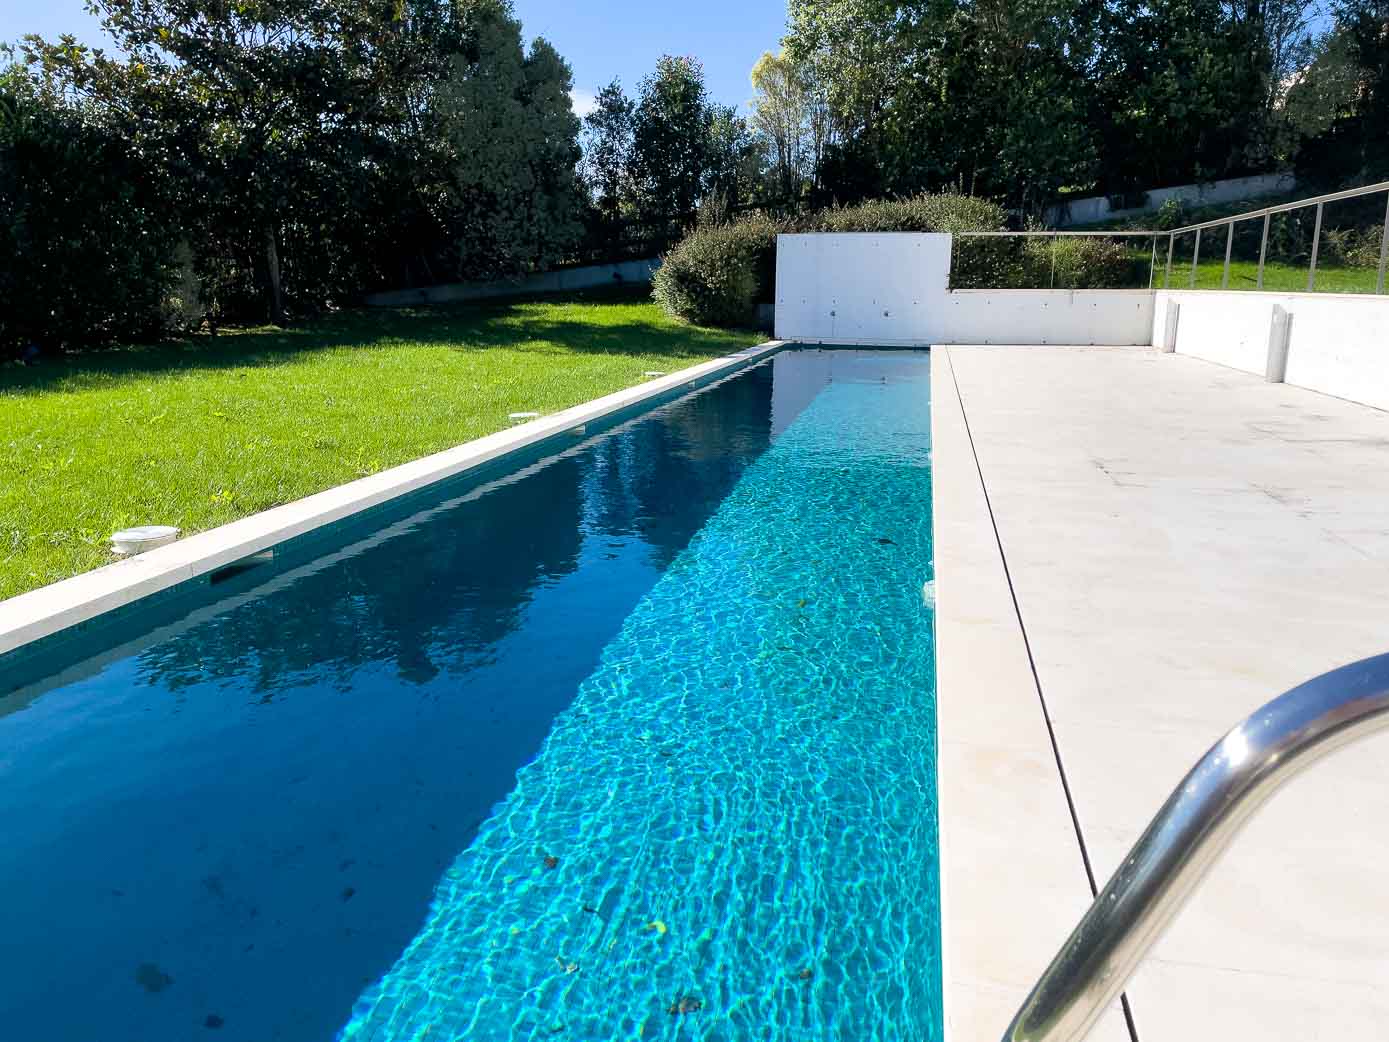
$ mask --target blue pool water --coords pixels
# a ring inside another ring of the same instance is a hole
[[[172,598],[30,659],[1,659],[0,782],[0,908],[0,1020],[5,1038],[51,1042],[496,1039],[932,1039],[941,1036],[932,617],[921,587],[931,576],[928,369],[924,353],[793,351],[510,475],[486,474],[278,555],[275,563]]]

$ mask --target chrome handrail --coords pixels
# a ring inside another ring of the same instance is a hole
[[[1342,667],[1297,686],[1252,713],[1211,748],[1178,785],[1042,975],[1003,1036],[1004,1042],[1080,1042],[1113,1000],[1213,864],[1252,815],[1282,785],[1325,755],[1389,725],[1389,654],[1385,654]]]

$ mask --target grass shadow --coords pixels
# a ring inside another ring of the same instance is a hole
[[[339,348],[370,348],[399,344],[445,345],[456,351],[482,351],[553,342],[555,356],[577,353],[697,357],[729,351],[753,333],[748,330],[718,330],[687,325],[650,314],[650,295],[643,289],[603,289],[550,296],[508,298],[460,305],[343,311],[301,326],[230,329],[216,336],[204,334],[169,342],[72,353],[28,366],[0,365],[0,393],[33,394],[59,386],[79,388],[88,380],[105,384],[173,373],[284,365],[315,351]],[[647,306],[640,312],[622,311],[606,315],[597,309],[612,305]],[[594,311],[575,315],[570,309],[577,306]]]

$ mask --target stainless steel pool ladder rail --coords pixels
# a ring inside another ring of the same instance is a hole
[[[1385,654],[1342,667],[1297,686],[1252,713],[1208,751],[1171,794],[1038,981],[1003,1036],[1004,1042],[1079,1042],[1126,985],[1130,977],[1213,864],[1252,815],[1285,783],[1328,753],[1389,726],[1389,654]]]

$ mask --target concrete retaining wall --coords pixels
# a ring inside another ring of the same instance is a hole
[[[1212,205],[1292,192],[1295,187],[1295,178],[1286,174],[1269,174],[1148,190],[1145,206],[1111,210],[1108,197],[1087,197],[1048,207],[1043,218],[1051,227],[1066,227],[1094,223],[1113,218],[1129,216],[1156,211],[1168,200],[1175,199],[1195,205]]]
[[[1263,376],[1269,367],[1271,333],[1276,307],[1289,315],[1285,383],[1383,409],[1389,409],[1389,296],[1314,294],[1284,294],[1261,292],[1157,291],[1151,344],[1160,345],[1167,339],[1168,301],[1178,304],[1175,351]]]
[[[902,346],[921,346],[935,343],[1144,345],[1150,343],[1153,301],[1151,291],[1065,290],[949,290],[951,236],[943,234],[891,233],[815,233],[778,236],[775,327],[778,338],[812,343]]]
[[[611,263],[544,272],[518,279],[483,283],[458,283],[373,294],[366,296],[366,305],[376,307],[399,307],[412,305],[453,303],[520,295],[554,293],[616,285],[648,285],[660,262],[658,258]]]

